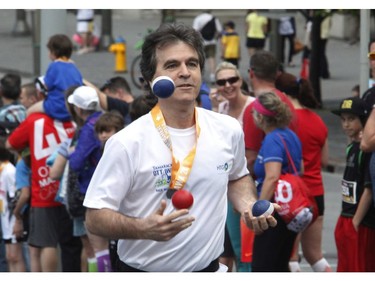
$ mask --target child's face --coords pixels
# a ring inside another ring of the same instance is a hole
[[[101,142],[104,145],[107,140],[113,135],[117,132],[116,131],[114,128],[108,131],[104,131],[104,130],[98,133],[98,138]]]
[[[342,127],[343,129],[345,134],[353,141],[360,141],[359,137],[361,132],[363,128],[361,121],[359,117],[353,114],[349,113],[341,113],[341,117],[340,115]]]

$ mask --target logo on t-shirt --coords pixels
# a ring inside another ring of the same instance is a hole
[[[153,176],[156,178],[155,189],[158,192],[162,192],[166,191],[169,187],[171,179],[171,164],[166,164],[158,166],[153,166]]]
[[[217,168],[218,174],[221,174],[226,173],[231,169],[233,165],[233,161],[229,161],[231,162],[226,162],[223,164],[218,165]]]

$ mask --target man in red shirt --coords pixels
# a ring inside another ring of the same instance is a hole
[[[59,244],[61,248],[62,271],[80,271],[80,261],[81,245],[78,237],[73,237],[73,224],[64,205],[54,200],[59,186],[59,181],[55,181],[49,178],[49,169],[46,164],[46,160],[59,146],[59,144],[67,138],[72,138],[75,131],[75,125],[71,121],[63,122],[54,119],[43,113],[35,113],[28,116],[12,133],[9,137],[6,143],[6,147],[17,151],[21,151],[29,146],[31,161],[31,200],[29,244],[40,249],[40,254],[39,258],[42,271],[57,271],[58,267],[58,258],[57,245]]]
[[[293,112],[295,112],[293,106],[285,94],[275,88],[275,81],[279,72],[280,63],[271,52],[261,50],[251,56],[249,74],[250,80],[253,91],[256,97],[265,92],[273,92],[279,96],[284,102],[288,104]],[[255,125],[252,114],[253,102],[244,110],[243,122],[243,126],[245,142],[246,155],[248,166],[247,166],[251,174],[254,175],[253,170],[253,166],[255,161],[263,139],[264,137],[264,132]],[[290,127],[292,131],[295,126],[292,120]]]

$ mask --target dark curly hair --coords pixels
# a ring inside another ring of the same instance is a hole
[[[155,31],[146,36],[144,43],[142,47],[142,56],[140,64],[140,67],[143,78],[148,82],[151,81],[155,73],[157,65],[156,54],[156,50],[164,47],[170,44],[176,43],[181,41],[192,47],[198,54],[199,63],[202,74],[204,69],[205,61],[205,55],[204,51],[203,40],[200,33],[190,26],[180,23],[164,23]]]
[[[47,47],[50,51],[53,54],[58,58],[64,57],[69,58],[71,57],[73,50],[73,44],[69,37],[64,34],[57,34],[50,37],[48,43],[47,42]]]

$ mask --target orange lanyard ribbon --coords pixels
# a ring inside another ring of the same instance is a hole
[[[191,171],[195,156],[196,152],[197,141],[199,137],[200,133],[200,128],[198,122],[197,110],[195,108],[195,115],[196,141],[194,146],[185,158],[181,163],[174,157],[173,152],[171,139],[162,113],[159,104],[156,104],[154,108],[150,111],[156,128],[163,141],[170,150],[172,154],[172,163],[171,176],[170,189],[174,190],[178,190],[183,188],[186,183]]]

